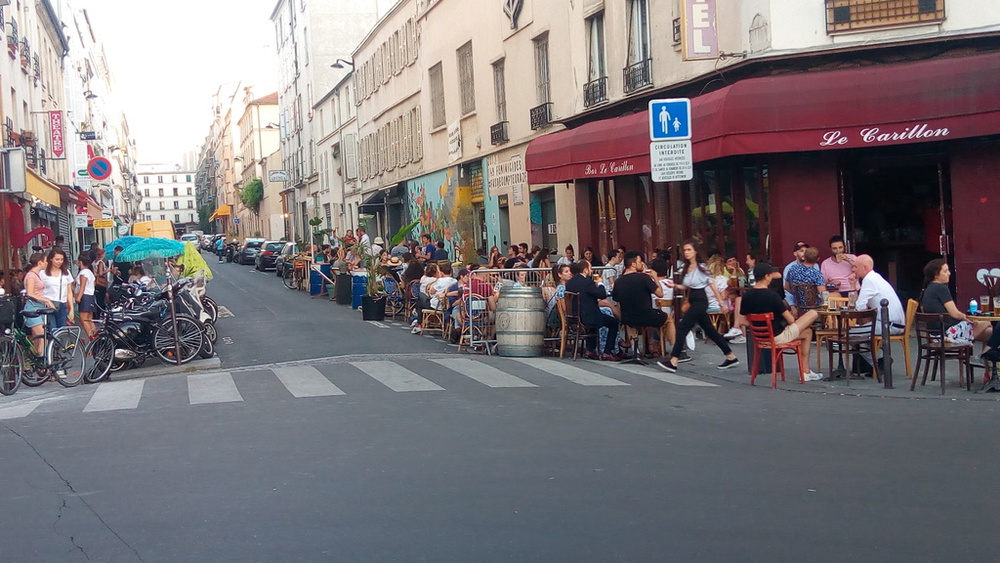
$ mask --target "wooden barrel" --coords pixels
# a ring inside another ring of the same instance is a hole
[[[498,355],[509,357],[536,357],[541,356],[544,340],[545,318],[541,287],[505,287],[500,291],[496,315],[496,330]]]

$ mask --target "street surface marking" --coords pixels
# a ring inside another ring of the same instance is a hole
[[[383,322],[375,321],[366,321],[366,322],[379,328],[386,329],[390,328],[389,326],[382,323]]]
[[[297,398],[342,395],[346,394],[330,381],[313,366],[302,366],[300,367],[284,367],[272,369],[276,376],[292,395]]]
[[[349,364],[364,372],[384,385],[397,392],[445,390],[436,384],[397,364],[389,361],[371,361],[369,362],[353,362]]]
[[[218,304],[218,318],[231,318],[236,316],[226,307]]]
[[[449,359],[431,359],[431,361],[451,370],[466,376],[490,387],[495,388],[538,387],[533,384],[520,378],[516,377],[485,363],[465,358],[451,358]]]
[[[624,364],[618,364],[613,366],[613,368],[648,377],[664,382],[682,386],[711,387],[718,387],[718,385],[660,371],[654,364],[650,366],[644,367],[636,365]]]
[[[231,337],[223,337],[222,340],[224,344],[229,345],[233,344],[233,341]]]
[[[5,407],[0,410],[0,420],[5,420],[21,418],[30,414],[45,400],[40,400],[36,401],[33,401],[21,403]]]
[[[100,384],[82,412],[95,412],[113,410],[128,410],[137,408],[143,391],[145,380],[140,379]]]
[[[191,375],[187,377],[190,404],[201,404],[231,402],[241,402],[243,399],[229,373],[221,373],[219,374]]]
[[[506,358],[563,378],[578,384],[588,386],[628,386],[628,383],[593,373],[556,360],[537,358]]]

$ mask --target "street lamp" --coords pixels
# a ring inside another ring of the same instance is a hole
[[[333,68],[341,69],[345,68],[345,64],[350,66],[352,68],[354,67],[354,63],[351,61],[346,59],[338,58],[335,62],[330,65]]]

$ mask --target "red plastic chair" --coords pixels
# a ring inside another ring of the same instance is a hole
[[[807,370],[802,353],[801,340],[796,340],[783,344],[776,344],[774,340],[775,336],[773,332],[772,323],[774,316],[773,313],[750,314],[745,317],[750,324],[750,328],[754,343],[754,352],[751,373],[751,384],[753,386],[758,375],[761,350],[770,350],[772,371],[771,385],[772,389],[777,389],[777,374],[780,369],[781,381],[785,382],[785,373],[783,356],[785,350],[794,349],[799,361],[800,383],[805,383],[804,375]]]

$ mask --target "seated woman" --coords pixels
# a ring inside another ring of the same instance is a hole
[[[946,314],[951,318],[946,321],[944,329],[946,341],[962,344],[971,344],[976,341],[983,342],[989,341],[993,331],[990,323],[976,320],[961,312],[955,304],[948,287],[951,274],[950,269],[946,261],[942,259],[933,259],[924,267],[924,287],[919,298],[921,311],[927,313]]]

